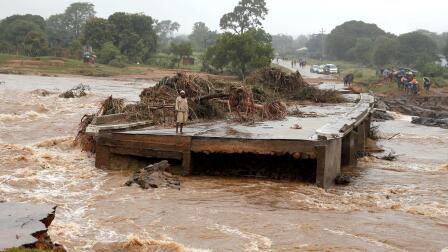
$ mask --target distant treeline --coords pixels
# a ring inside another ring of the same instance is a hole
[[[212,72],[221,72],[228,71],[244,77],[248,72],[258,67],[269,65],[273,57],[273,53],[270,35],[263,31],[261,22],[268,13],[265,0],[241,0],[234,10],[224,15],[219,22],[223,32],[212,31],[202,22],[195,23],[191,34],[187,36],[180,36],[174,37],[174,33],[180,28],[180,24],[169,20],[159,21],[147,15],[118,12],[111,15],[106,19],[97,17],[93,4],[84,2],[73,3],[61,14],[52,15],[47,19],[37,15],[13,15],[0,21],[0,53],[14,54],[29,56],[52,56],[76,58],[80,59],[87,48],[92,48],[100,63],[122,66],[127,63],[133,63],[166,64],[154,60],[156,54],[168,54],[171,60],[168,65],[172,67],[178,65],[183,58],[192,56],[193,51],[203,52],[203,69]]]
[[[438,54],[448,55],[448,33],[439,34],[423,30],[419,30],[397,36],[386,32],[374,24],[370,24],[359,21],[348,21],[336,27],[328,34],[316,34],[308,36],[302,35],[294,39],[292,36],[284,35],[277,35],[273,36],[273,46],[275,50],[280,56],[293,55],[297,55],[300,48],[307,47],[307,56],[320,59],[320,58],[351,61],[360,63],[364,65],[370,65],[378,67],[386,67],[392,65],[402,65],[422,68],[429,63],[433,63],[439,59]]]
[[[167,67],[177,67],[183,58],[192,56],[194,51],[199,52],[203,70],[211,72],[230,72],[244,77],[254,69],[269,65],[276,52],[281,56],[292,55],[299,55],[301,48],[307,47],[306,57],[320,58],[351,61],[380,68],[395,65],[409,66],[432,71],[440,71],[433,63],[438,59],[438,54],[448,55],[448,33],[438,34],[420,30],[397,36],[384,31],[374,24],[369,24],[359,21],[350,21],[336,27],[328,34],[318,34],[294,38],[287,35],[270,35],[263,30],[262,22],[268,13],[265,0],[241,0],[232,12],[223,15],[220,20],[221,32],[210,30],[204,22],[195,22],[191,34],[174,36],[180,27],[179,23],[169,20],[160,21],[146,15],[118,12],[111,15],[106,19],[97,17],[93,4],[84,2],[73,3],[63,13],[50,16],[47,20],[37,15],[13,15],[0,21],[0,53],[30,56],[48,56],[67,57],[81,59],[86,48],[92,48],[100,63],[122,66],[129,63],[142,63],[155,64]]]

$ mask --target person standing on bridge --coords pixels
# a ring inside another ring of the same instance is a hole
[[[189,109],[185,91],[181,90],[183,91],[180,91],[180,95],[176,99],[175,107],[176,117],[176,134],[180,133],[179,132],[179,125],[180,127],[180,132],[182,135],[183,131],[183,126],[186,122],[188,119],[188,113]]]

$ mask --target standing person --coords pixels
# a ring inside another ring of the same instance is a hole
[[[183,131],[183,126],[186,122],[188,119],[188,113],[189,109],[185,91],[181,90],[183,91],[180,91],[180,95],[176,99],[175,107],[176,117],[176,134],[180,133],[179,132],[179,125],[180,127],[180,132],[182,135]]]
[[[416,78],[417,77],[413,77],[413,78],[410,82],[410,92],[412,95],[416,95],[418,92],[418,82]]]
[[[407,78],[404,76],[402,76],[400,81],[401,83],[401,89],[404,89],[406,93],[407,89],[406,91],[407,85]]]
[[[423,78],[424,84],[424,88],[426,92],[426,94],[429,94],[429,92],[431,85],[431,81],[429,77],[425,77]]]

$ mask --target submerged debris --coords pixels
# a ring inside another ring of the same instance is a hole
[[[79,84],[79,85],[59,95],[60,98],[79,98],[87,95],[86,91],[90,91],[90,86],[82,84]]]
[[[371,127],[369,132],[368,137],[373,140],[377,140],[381,139],[380,135],[379,134],[379,126],[377,125]]]
[[[44,89],[37,89],[32,91],[31,90],[31,94],[35,94],[36,95],[45,97],[50,95],[53,93],[49,91]]]
[[[349,176],[344,175],[340,175],[336,177],[335,182],[336,185],[349,185],[347,184],[351,183],[351,177]]]
[[[392,152],[390,152],[390,153],[380,158],[380,159],[388,161],[393,161],[397,160],[398,156],[398,155]]]
[[[135,172],[130,180],[125,183],[126,186],[130,186],[134,183],[138,184],[142,189],[169,187],[175,189],[180,189],[180,182],[178,178],[167,171],[170,166],[169,162],[165,160],[155,164],[150,165]]]

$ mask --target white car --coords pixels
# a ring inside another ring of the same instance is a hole
[[[339,71],[337,67],[335,66],[337,65],[332,64],[328,64],[326,65],[325,66],[325,73],[328,74],[335,74],[339,73]]]
[[[318,69],[317,73],[320,74],[324,74],[325,72],[325,66],[324,65],[320,65],[318,68]]]
[[[317,73],[318,71],[319,66],[318,65],[314,65],[310,68],[310,72],[313,73]]]

